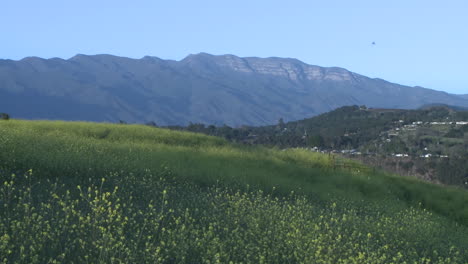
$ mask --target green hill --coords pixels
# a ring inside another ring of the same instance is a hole
[[[332,156],[292,149],[287,151],[234,144],[221,138],[136,125],[119,125],[90,123],[8,120],[0,123],[0,262],[9,263],[227,263],[388,263],[416,262],[427,263],[466,263],[468,259],[466,248],[468,241],[468,192],[454,188],[446,188],[413,179],[399,177],[370,169],[358,163]]]
[[[375,166],[403,175],[411,175],[434,182],[468,188],[468,165],[466,161],[468,157],[468,111],[462,111],[452,106],[440,105],[429,105],[423,109],[413,110],[389,109],[374,109],[363,106],[348,106],[339,108],[333,111],[310,118],[286,123],[280,120],[277,125],[257,127],[242,127],[238,128],[207,126],[200,124],[192,124],[186,127],[171,127],[169,128],[220,136],[235,142],[275,146],[282,148],[300,147],[314,148],[319,151],[351,153],[351,157],[359,159],[370,165]],[[430,153],[431,159],[425,158]],[[394,157],[398,154],[405,157]]]

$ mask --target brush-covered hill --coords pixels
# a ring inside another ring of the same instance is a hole
[[[239,142],[255,144],[274,145],[280,147],[318,147],[324,149],[338,149],[336,150],[359,148],[380,137],[382,133],[394,128],[410,125],[414,122],[445,122],[452,123],[468,121],[468,111],[459,107],[437,104],[433,105],[426,105],[421,108],[413,110],[377,108],[369,108],[365,106],[345,106],[320,115],[296,121],[285,122],[282,118],[273,125],[253,127],[245,126],[234,128],[223,126],[218,127],[201,124],[192,124],[186,127],[176,126],[170,126],[169,128],[203,133],[227,138]]]
[[[468,98],[419,87],[409,87],[363,76],[341,68],[309,65],[296,59],[282,58],[261,58],[251,57],[243,58],[232,55],[216,56],[204,53],[186,56],[182,61],[163,60],[156,57],[145,57],[141,59],[133,59],[109,55],[78,55],[66,60],[57,58],[47,59],[29,57],[18,61],[0,60],[0,111],[8,113],[13,117],[25,119],[54,119],[116,122],[120,120],[139,123],[153,121],[160,125],[185,125],[189,122],[236,126],[245,125],[272,125],[280,118],[289,121],[311,117],[347,105],[364,105],[380,108],[397,108],[414,109],[426,104],[435,103],[468,107]]]
[[[443,104],[427,104],[429,105],[424,105],[419,108],[419,110],[427,110],[433,108],[444,108],[449,110],[458,111],[468,111],[468,107],[455,106]]]
[[[355,162],[337,157],[299,150],[281,150],[239,145],[215,137],[137,125],[119,125],[88,123],[0,120],[0,254],[6,263],[88,262],[153,263],[378,263],[402,262],[466,263],[468,256],[466,249],[468,229],[468,192],[375,171]]]
[[[404,175],[410,175],[434,182],[468,188],[468,165],[466,161],[468,157],[468,111],[458,107],[436,104],[438,105],[427,105],[417,110],[387,109],[375,109],[362,106],[347,106],[310,118],[289,122],[280,121],[276,125],[256,127],[250,127],[246,126],[238,128],[208,126],[201,124],[192,124],[186,127],[170,127],[174,129],[203,133],[210,135],[220,136],[235,142],[275,146],[282,148],[301,147],[327,152],[338,152],[351,155],[373,165]]]

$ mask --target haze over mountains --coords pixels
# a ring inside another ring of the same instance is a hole
[[[287,121],[306,118],[347,105],[364,105],[377,108],[399,108],[410,109],[429,104],[443,104],[468,107],[468,95],[456,95],[419,87],[409,87],[363,76],[341,68],[327,68],[305,64],[297,59],[281,58],[242,58],[231,55],[216,56],[204,53],[188,56],[181,61],[165,60],[148,56],[141,59],[133,59],[108,55],[77,55],[67,60],[57,58],[49,59],[30,57],[18,61],[0,60],[0,112],[8,112],[13,118],[104,121],[115,122],[121,120],[140,123],[154,121],[159,125],[184,125],[190,122],[234,126],[275,124],[280,117]]]

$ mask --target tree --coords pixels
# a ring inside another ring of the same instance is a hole
[[[5,113],[0,113],[0,120],[9,120],[10,118],[9,114]]]
[[[149,121],[151,122],[147,122],[146,125],[148,126],[157,127],[157,124],[153,121]]]
[[[208,129],[208,134],[213,135],[215,135],[216,129],[217,129],[216,126],[212,125],[210,125],[206,128]]]
[[[445,137],[454,138],[464,138],[464,132],[460,129],[453,128],[449,130],[447,134],[445,134]]]
[[[319,147],[319,148],[324,146],[324,140],[322,136],[318,135],[311,135],[306,138],[307,146],[312,147]]]
[[[277,123],[278,128],[282,129],[286,126],[285,125],[283,118],[280,118],[278,121],[278,125]]]
[[[205,129],[205,125],[201,123],[193,123],[191,121],[187,127],[187,130],[192,132],[196,132],[203,133]]]

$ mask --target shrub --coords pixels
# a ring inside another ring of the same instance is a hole
[[[5,113],[0,113],[0,120],[9,120],[10,118],[9,114]]]

